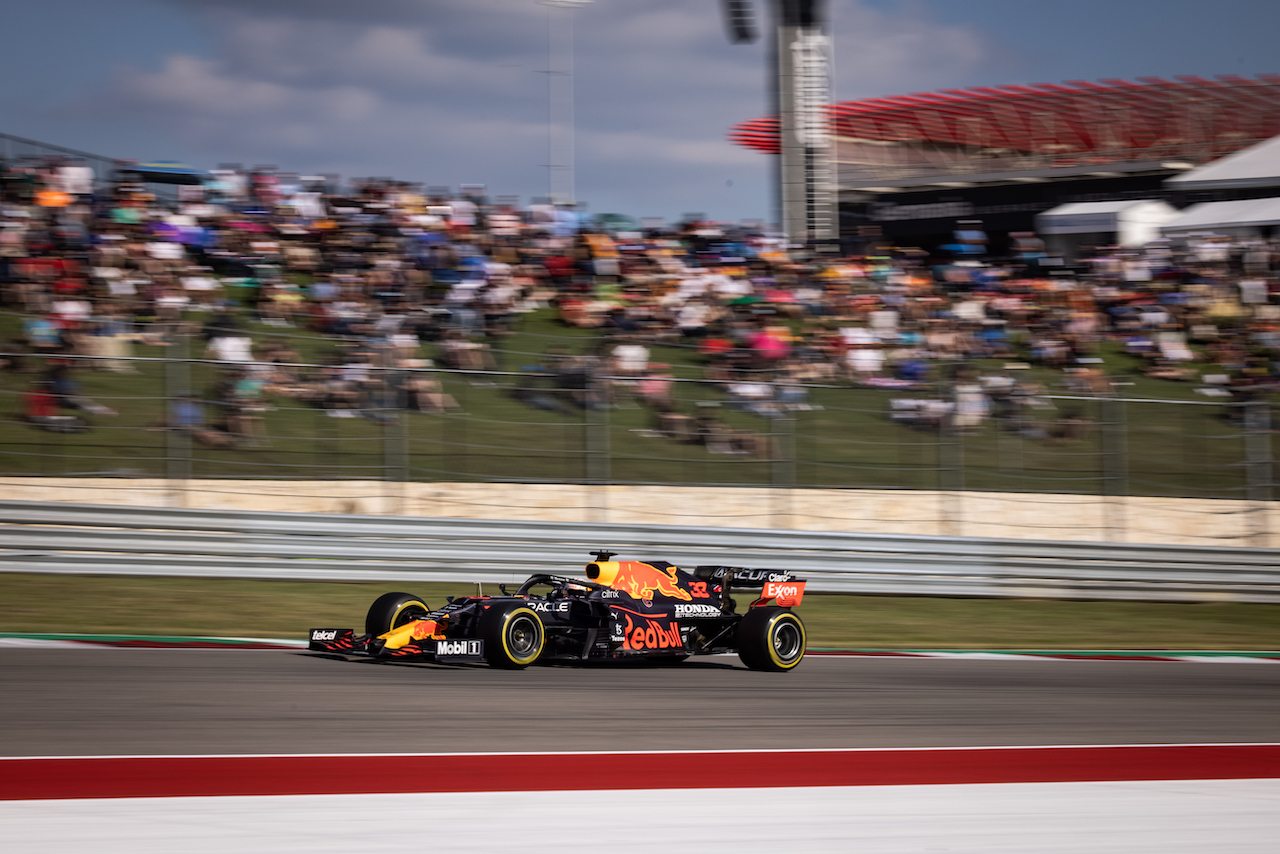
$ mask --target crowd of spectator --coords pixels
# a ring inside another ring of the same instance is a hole
[[[1035,239],[1023,239],[1013,257],[930,256],[920,250],[865,245],[849,256],[815,255],[758,229],[690,220],[673,227],[593,228],[578,212],[372,178],[341,189],[333,179],[227,166],[161,200],[127,172],[100,186],[82,163],[45,159],[0,165],[0,282],[5,310],[21,318],[21,333],[5,345],[9,369],[37,373],[23,402],[27,420],[50,429],[82,429],[89,416],[112,414],[80,393],[73,374],[91,369],[130,373],[132,348],[199,341],[202,356],[227,365],[216,385],[170,402],[167,424],[211,445],[261,443],[261,414],[272,397],[294,398],[338,418],[390,418],[394,410],[450,411],[458,407],[432,368],[519,373],[510,393],[531,407],[566,410],[640,404],[652,410],[659,432],[729,452],[751,453],[750,443],[725,431],[710,407],[681,403],[679,378],[714,382],[724,403],[768,419],[812,407],[810,387],[837,384],[896,390],[889,417],[910,427],[972,429],[994,416],[1019,432],[1039,429],[1028,415],[1047,384],[1082,394],[1112,394],[1117,382],[1103,355],[1123,351],[1135,371],[1156,380],[1195,383],[1205,394],[1245,400],[1273,390],[1280,351],[1280,306],[1275,303],[1280,256],[1275,240],[1205,237],[1138,248],[1099,247],[1077,265],[1050,266]],[[532,310],[549,310],[566,327],[599,331],[586,351],[555,341],[539,353],[510,353],[503,343]],[[303,367],[292,336],[305,332],[333,343],[318,367]],[[249,321],[277,328],[269,337],[246,332]],[[654,358],[655,348],[676,348],[680,357]],[[1077,416],[1059,418],[1063,438]]]

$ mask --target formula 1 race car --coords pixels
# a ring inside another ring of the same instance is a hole
[[[379,597],[368,610],[363,636],[350,629],[311,629],[308,649],[330,653],[363,654],[390,659],[422,659],[443,662],[485,662],[497,668],[521,669],[540,661],[570,662],[643,658],[676,662],[692,656],[736,651],[744,664],[752,670],[789,671],[798,665],[806,652],[806,633],[801,619],[789,609],[801,603],[806,582],[787,572],[719,566],[697,566],[691,574],[664,561],[613,561],[614,552],[594,551],[595,560],[586,566],[586,579],[535,573],[512,594],[501,584],[502,595],[451,598],[446,606],[433,610],[415,595],[392,592]],[[761,593],[743,613],[736,613],[731,591],[751,589]]]

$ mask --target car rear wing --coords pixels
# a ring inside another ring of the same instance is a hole
[[[802,602],[806,582],[788,571],[710,565],[695,567],[693,575],[699,579],[718,583],[721,587],[726,601],[730,590],[761,590],[761,595],[750,607],[758,607],[773,601],[784,607],[794,607]]]
[[[794,573],[780,570],[710,565],[694,567],[693,575],[700,580],[725,583],[726,579],[730,589],[752,589],[759,588],[769,581],[780,582],[798,580]]]

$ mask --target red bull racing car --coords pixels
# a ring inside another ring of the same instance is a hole
[[[801,603],[806,583],[787,572],[719,566],[697,566],[691,574],[664,561],[613,561],[614,552],[596,551],[583,579],[535,573],[512,594],[501,584],[502,595],[453,598],[442,608],[432,609],[421,598],[405,593],[387,593],[377,599],[368,612],[363,636],[350,629],[311,629],[308,649],[329,653],[364,654],[390,659],[422,659],[443,662],[485,662],[497,668],[521,669],[538,662],[566,662],[642,658],[676,661],[695,655],[735,652],[749,669],[787,672],[799,664],[807,650],[804,624],[791,608]],[[732,591],[758,590],[759,595],[743,613],[737,613]]]

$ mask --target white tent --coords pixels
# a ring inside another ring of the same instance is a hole
[[[1071,203],[1061,205],[1036,216],[1036,232],[1043,236],[1070,235],[1115,235],[1107,241],[1129,246],[1139,246],[1158,238],[1161,226],[1178,215],[1177,210],[1163,201],[1148,200]]]
[[[1254,188],[1280,186],[1280,135],[1166,180],[1165,184],[1172,189],[1181,191],[1239,188]]]
[[[1261,228],[1280,225],[1280,197],[1258,199],[1203,203],[1192,206],[1164,225],[1161,230],[1166,234],[1183,234],[1191,232],[1211,232],[1235,235],[1257,234]]]

